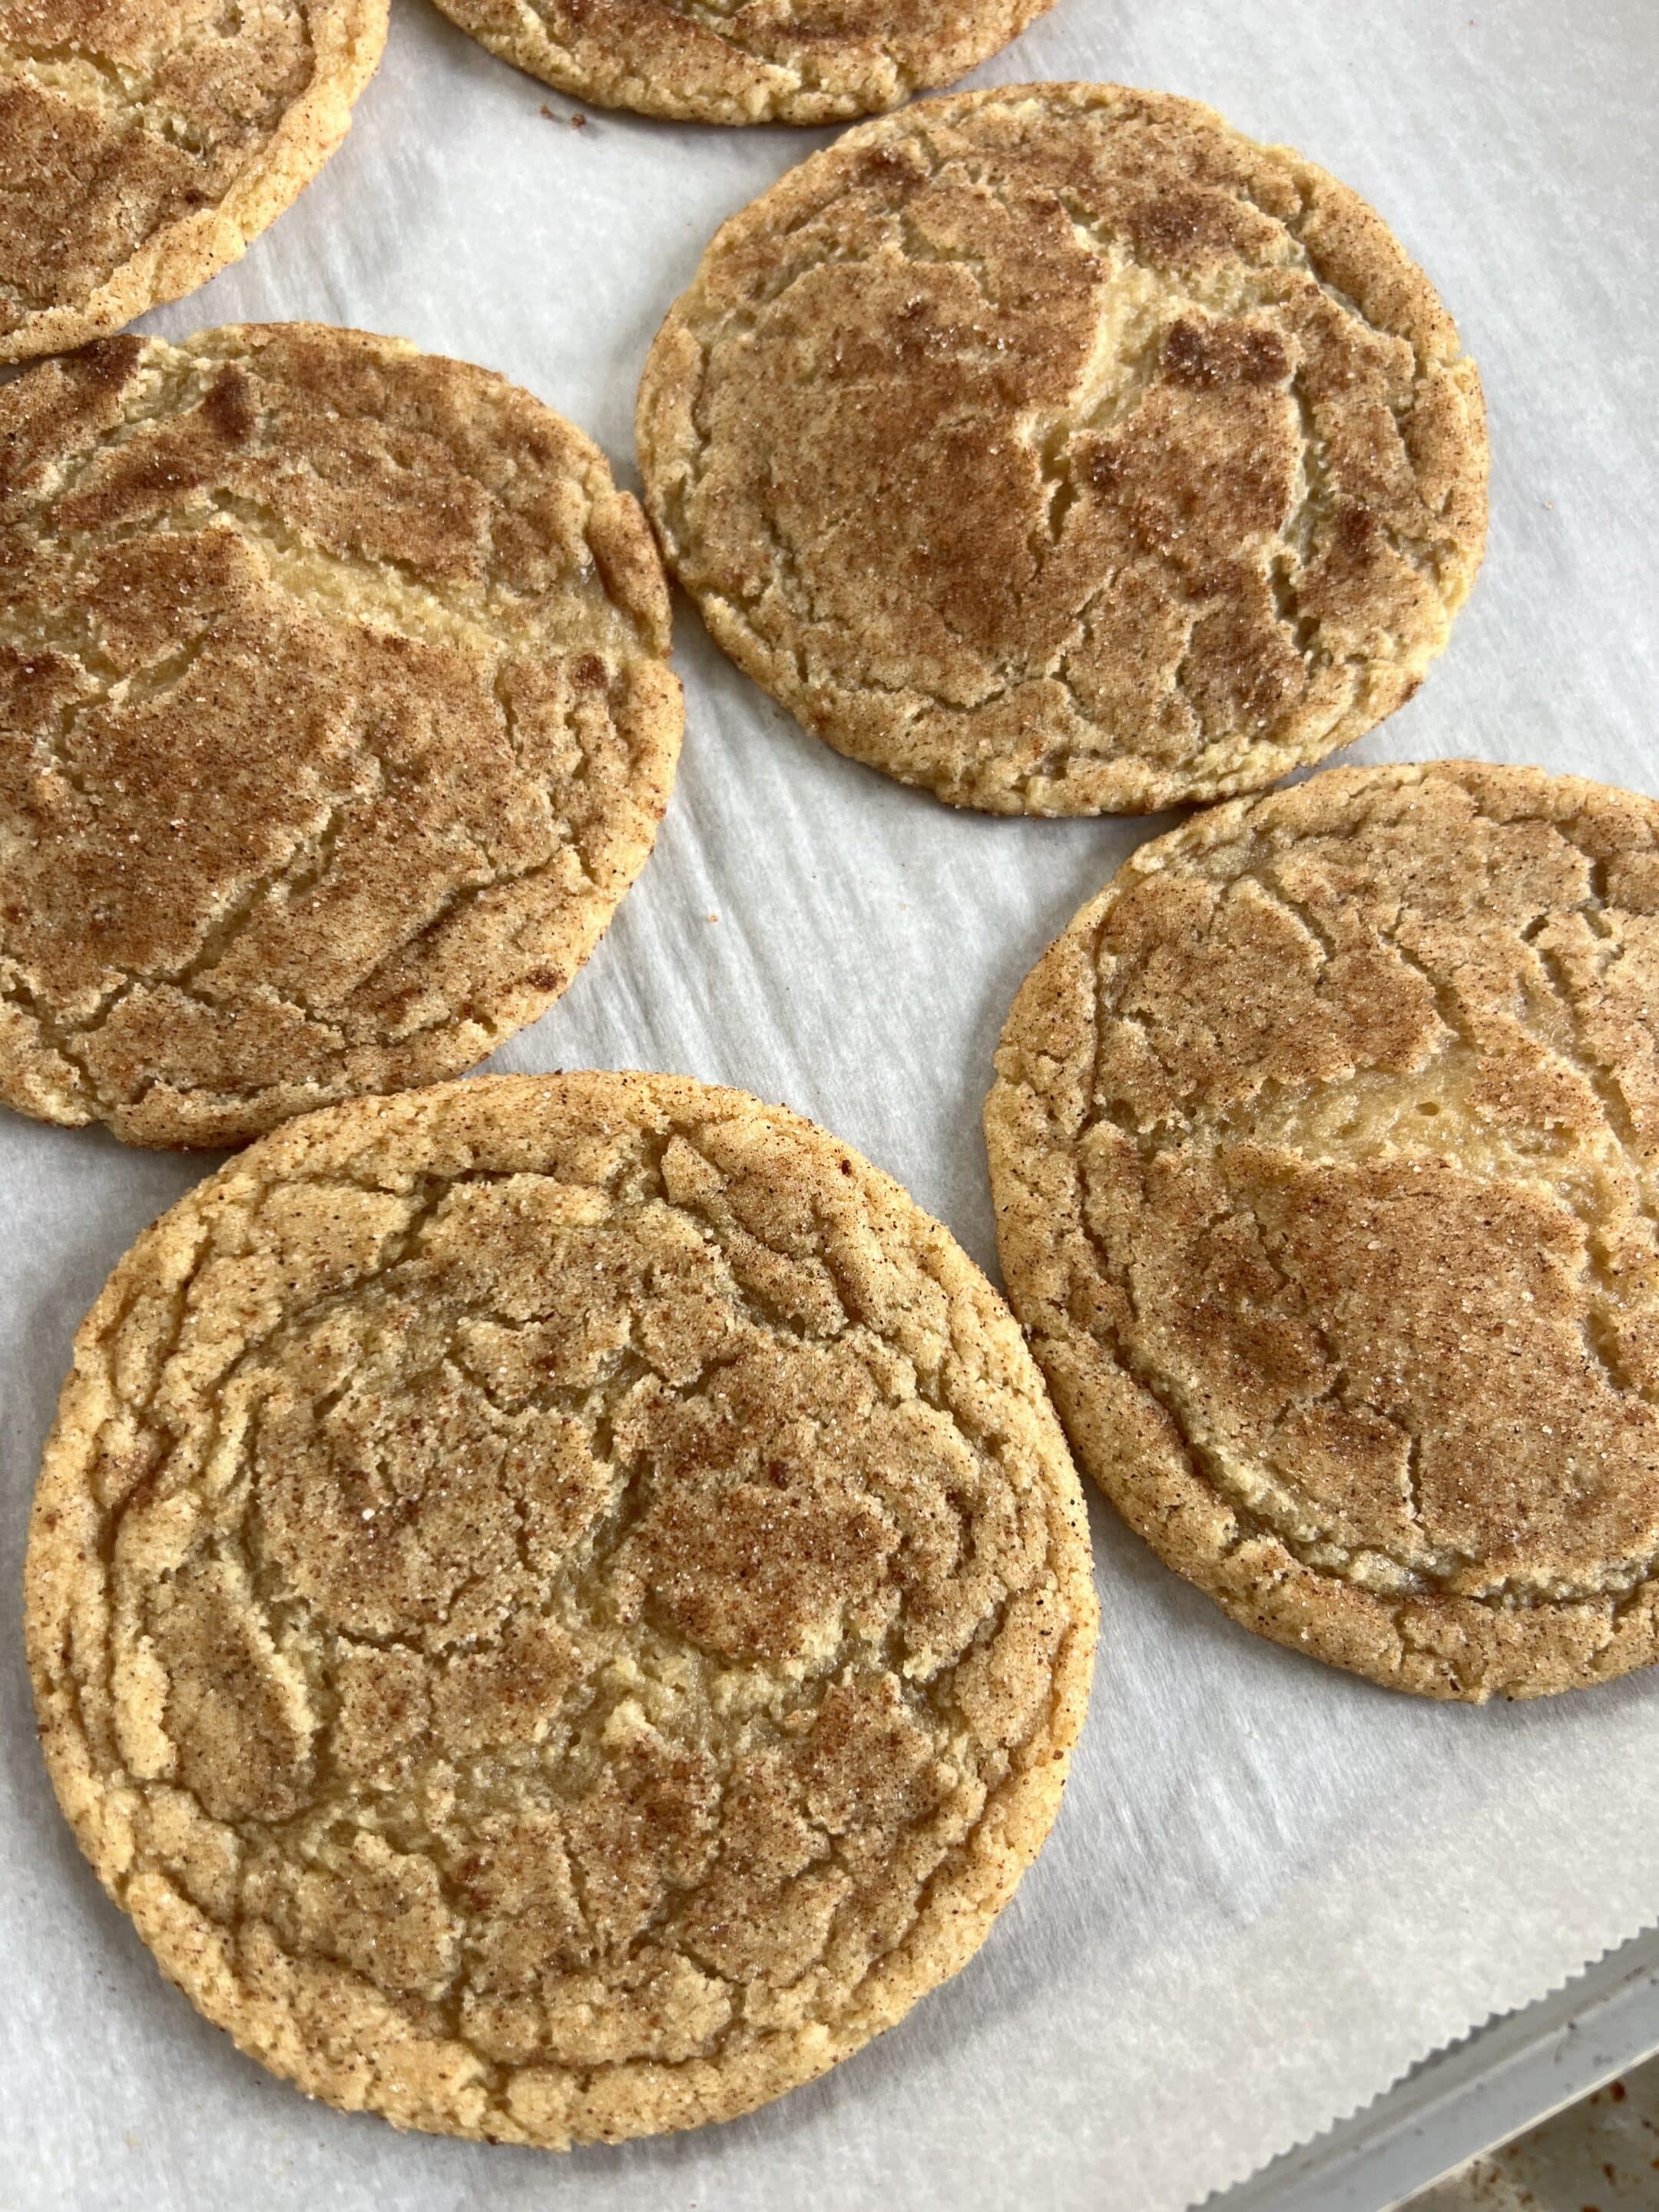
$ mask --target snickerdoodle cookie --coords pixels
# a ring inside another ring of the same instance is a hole
[[[817,1127],[743,1095],[654,1076],[478,1079],[350,1104],[294,1122],[238,1158],[167,1215],[123,1260],[83,1327],[38,1488],[27,1569],[28,1648],[52,1778],[85,1851],[169,1975],[248,2051],[318,2096],[407,2125],[563,2148],[729,2118],[817,2075],[893,2022],[975,1952],[1049,1828],[1087,1693],[1096,1615],[1080,1491],[1040,1378],[1008,1310],[945,1232],[889,1180]]]
[[[591,442],[532,397],[488,372],[356,332],[297,324],[210,331],[180,346],[120,338],[31,370],[0,394],[0,1098],[67,1124],[100,1120],[133,1143],[208,1146],[240,1141],[306,1107],[459,1073],[544,1010],[568,984],[647,856],[671,786],[683,720],[679,687],[668,668],[668,591],[645,519]]]
[[[704,0],[437,0],[452,21],[501,58],[573,97],[661,118],[726,125],[773,123],[821,125],[891,108],[917,90],[951,83],[1011,41],[1053,0],[739,0],[719,6]]]
[[[297,197],[346,134],[354,103],[378,64],[387,29],[386,0],[0,0],[0,362],[61,349],[108,333],[153,306],[182,296],[231,261]]]
[[[1606,1680],[1659,1656],[1659,805],[1623,792],[1529,769],[1443,763],[1325,773],[1297,789],[1214,810],[1138,851],[1026,980],[1005,1030],[987,1121],[1005,1273],[1082,1464],[1158,1553],[1249,1628],[1386,1684],[1439,1698],[1525,1697]]]
[[[852,132],[793,171],[722,228],[654,343],[640,393],[637,441],[651,509],[671,563],[725,650],[808,727],[845,752],[962,805],[1043,814],[1143,810],[1258,787],[1356,738],[1411,696],[1471,585],[1485,539],[1486,447],[1480,380],[1433,289],[1377,216],[1347,188],[1290,150],[1257,146],[1195,102],[1097,85],[1032,85],[926,102]]]

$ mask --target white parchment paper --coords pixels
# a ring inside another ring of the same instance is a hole
[[[407,2136],[313,2106],[259,2071],[167,1989],[79,1860],[38,1761],[16,1620],[26,1507],[76,1322],[132,1235],[204,1172],[204,1164],[0,1117],[0,2208],[457,2212],[467,2207],[939,2212],[953,2206],[1174,2212],[1328,2124],[1491,2011],[1525,2002],[1659,1914],[1659,1674],[1528,1708],[1443,1710],[1381,1692],[1251,1639],[1155,1562],[1102,1508],[1094,1524],[1105,1620],[1092,1711],[1059,1830],[980,1960],[871,2051],[753,2118],[696,2136],[565,2159]],[[1294,142],[1374,200],[1439,283],[1485,373],[1496,459],[1488,564],[1443,663],[1361,757],[1469,754],[1574,769],[1656,792],[1659,242],[1659,3],[1642,0],[1063,0],[983,77],[1103,76],[1203,96],[1255,135]],[[679,785],[654,859],[578,984],[501,1064],[646,1066],[741,1085],[820,1118],[896,1176],[995,1268],[979,1114],[995,1036],[1019,977],[1148,825],[1016,823],[959,815],[842,760],[799,731],[720,658],[684,606],[678,635],[690,720]],[[632,393],[649,337],[719,221],[829,135],[675,129],[599,112],[576,130],[569,104],[488,57],[418,0],[398,0],[387,58],[343,151],[238,268],[153,322],[173,335],[227,319],[307,315],[397,333],[505,370],[590,429],[630,479]]]

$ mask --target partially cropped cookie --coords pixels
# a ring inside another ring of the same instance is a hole
[[[501,58],[573,97],[661,118],[725,125],[765,123],[823,125],[890,109],[918,90],[949,84],[1007,44],[1054,0],[744,0],[716,9],[693,0],[437,0],[450,19]]]
[[[1540,770],[1451,763],[1330,772],[1285,793],[1217,809],[1139,851],[1032,971],[1005,1029],[987,1123],[1005,1274],[1082,1464],[1156,1552],[1250,1629],[1384,1684],[1439,1698],[1525,1697],[1606,1680],[1659,1657],[1659,805]]]
[[[974,1954],[1048,1830],[1085,1706],[1097,1620],[1081,1492],[1037,1371],[1008,1310],[945,1232],[890,1181],[820,1128],[743,1095],[662,1077],[488,1078],[307,1116],[243,1154],[162,1218],[122,1261],[83,1327],[38,1487],[27,1568],[27,1635],[46,1753],[59,1799],[96,1871],[172,1978],[251,2055],[330,2102],[428,2130],[562,2148],[729,2118],[819,2074],[896,2021]]]
[[[324,1102],[457,1074],[544,1011],[568,985],[647,856],[671,788],[682,725],[665,581],[643,515],[587,439],[528,394],[489,372],[357,333],[299,324],[210,331],[183,346],[120,338],[33,370],[0,392],[0,1098],[65,1124],[101,1121],[131,1143],[233,1144]]]
[[[841,750],[958,805],[1043,815],[1139,811],[1256,788],[1356,738],[1411,696],[1469,589],[1484,546],[1487,453],[1480,382],[1435,292],[1376,215],[1345,186],[1289,149],[1259,146],[1191,100],[1095,85],[1030,85],[924,103],[853,132],[802,165],[721,228],[653,344],[640,393],[637,442],[651,510],[671,563],[725,650],[805,724]]]
[[[387,0],[246,0],[226,9],[199,0],[0,0],[0,362],[58,350],[111,332],[151,307],[184,295],[231,261],[298,196],[346,134],[354,104],[377,66],[386,35]]]

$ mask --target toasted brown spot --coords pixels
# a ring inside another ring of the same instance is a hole
[[[1165,373],[1176,382],[1200,385],[1237,384],[1260,386],[1280,383],[1291,373],[1291,360],[1284,341],[1275,331],[1241,321],[1203,323],[1182,319],[1171,325],[1164,342],[1163,359]]]

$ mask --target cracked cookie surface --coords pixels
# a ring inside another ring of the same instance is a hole
[[[354,104],[378,64],[387,30],[386,0],[0,0],[0,362],[64,349],[110,332],[149,308],[191,291],[233,259],[299,195],[347,132]]]
[[[1102,86],[1032,85],[921,103],[811,158],[722,228],[654,343],[640,392],[637,442],[649,506],[671,564],[725,651],[807,726],[844,752],[964,806],[1047,815],[1140,811],[1258,787],[1358,737],[1412,694],[1472,584],[1486,536],[1486,447],[1480,382],[1435,292],[1372,210],[1292,151],[1255,145],[1193,101]]]
[[[1328,772],[1293,791],[1218,809],[1140,849],[1032,970],[1006,1026],[986,1119],[1005,1274],[1082,1465],[1158,1553],[1252,1630],[1386,1684],[1443,1698],[1529,1696],[1610,1679],[1659,1656],[1659,806],[1645,798],[1541,771],[1459,763]]]
[[[355,331],[281,324],[207,331],[182,346],[121,337],[29,371],[0,394],[0,1096],[21,1109],[66,1124],[100,1120],[132,1143],[230,1144],[330,1100],[455,1075],[545,1010],[571,980],[647,856],[671,788],[683,721],[665,579],[643,515],[587,439],[528,394],[488,372]]]
[[[1007,1309],[943,1230],[849,1148],[786,1110],[672,1078],[487,1078],[321,1112],[267,1137],[177,1206],[124,1259],[82,1328],[37,1492],[26,1577],[27,1643],[46,1753],[59,1799],[95,1869],[172,1978],[248,2051],[316,2095],[416,2127],[561,2147],[728,2118],[820,2073],[893,2022],[975,1951],[1053,1820],[1086,1696],[1097,1618],[1081,1491],[1039,1376]]]
[[[1008,44],[1054,0],[436,0],[452,21],[501,57],[570,96],[660,118],[718,124],[827,125],[893,107],[919,89],[948,84]]]

